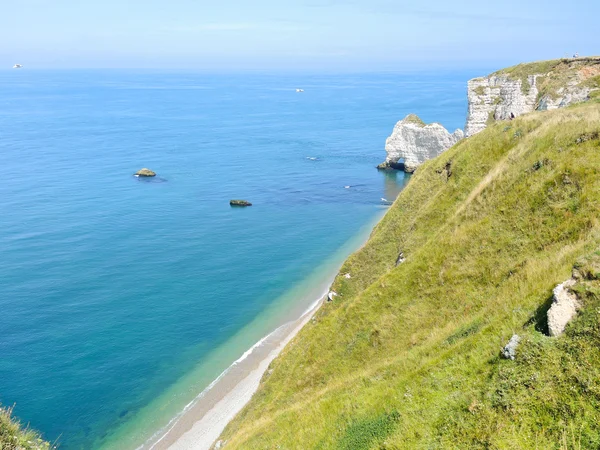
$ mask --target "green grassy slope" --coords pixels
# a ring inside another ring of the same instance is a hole
[[[41,439],[38,433],[22,426],[16,419],[12,417],[12,408],[0,408],[0,450],[46,450],[50,448],[49,444]]]
[[[510,122],[498,122],[420,167],[366,244],[346,262],[340,273],[351,273],[350,280],[339,275],[333,288],[341,295],[324,306],[275,361],[252,400],[222,434],[227,448],[260,449],[309,449],[600,448],[600,300],[596,295],[596,280],[580,284],[585,309],[559,339],[545,336],[545,314],[554,286],[570,277],[574,262],[600,248],[600,104],[590,103],[569,108],[524,116]],[[500,359],[499,352],[515,332],[523,338],[515,361]],[[407,259],[396,267],[400,251]]]

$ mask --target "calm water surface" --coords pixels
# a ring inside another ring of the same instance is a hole
[[[257,340],[227,346],[230,339],[262,316],[276,302],[294,302],[290,289],[300,290],[320,265],[382,212],[381,198],[393,199],[405,181],[404,174],[379,174],[373,167],[384,159],[384,144],[396,121],[411,112],[452,129],[463,126],[466,107],[465,74],[371,75],[219,75],[137,71],[0,71],[0,163],[3,170],[0,195],[0,403],[16,406],[16,414],[66,449],[97,448],[138,419],[140,411],[155,410],[159,426]],[[159,173],[158,179],[143,182],[131,175],[144,166]],[[245,209],[229,208],[231,198],[249,199],[255,206]],[[183,383],[192,371],[204,362],[204,379]],[[155,403],[174,397],[179,388],[187,393],[168,407]],[[264,323],[254,331],[258,337],[273,324]],[[136,443],[148,437],[140,430]]]

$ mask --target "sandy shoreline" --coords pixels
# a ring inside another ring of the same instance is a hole
[[[153,450],[208,450],[226,426],[249,401],[258,388],[262,377],[273,360],[312,317],[327,297],[324,296],[300,317],[284,324],[256,344],[239,360],[231,366],[183,412],[160,438],[142,447]]]
[[[305,298],[289,310],[288,320],[255,344],[230,366],[182,411],[177,417],[173,418],[167,427],[137,450],[208,450],[218,438],[226,426],[249,401],[258,388],[261,380],[270,364],[313,316],[327,299],[327,294],[343,263],[349,255],[365,245],[375,225],[380,221],[384,214],[380,214],[374,221],[363,227],[359,233],[341,249],[341,258],[328,267],[321,267],[319,280],[313,280],[311,287],[303,288],[300,297]],[[326,276],[322,276],[324,269]]]

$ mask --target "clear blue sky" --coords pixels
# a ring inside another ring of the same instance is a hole
[[[134,68],[173,67],[215,70],[315,70],[364,71],[403,70],[409,68],[480,66],[498,67],[516,62],[559,57],[578,52],[582,54],[600,54],[600,35],[598,28],[600,0],[493,0],[429,1],[375,0],[20,0],[0,0],[0,67],[20,63],[28,67],[121,67]]]

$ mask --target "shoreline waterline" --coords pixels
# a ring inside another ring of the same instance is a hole
[[[332,259],[317,268],[316,273],[326,265],[329,270],[325,277],[325,283],[321,282],[318,295],[314,294],[314,285],[307,285],[305,281],[293,290],[313,290],[309,301],[301,295],[288,294],[301,299],[300,304],[286,305],[288,310],[292,309],[291,318],[289,313],[285,315],[285,320],[276,324],[276,328],[260,339],[230,365],[163,427],[159,430],[142,445],[137,450],[192,449],[209,449],[226,426],[248,402],[259,386],[261,380],[269,365],[314,315],[325,300],[330,287],[345,260],[366,243],[373,229],[386,213],[382,211],[341,248],[333,255]],[[306,281],[315,283],[310,276]]]
[[[313,309],[308,312],[296,321],[283,325],[254,345],[245,358],[235,362],[213,385],[208,387],[196,404],[203,413],[200,417],[194,414],[194,405],[181,415],[167,432],[154,444],[148,448],[152,450],[179,449],[209,449],[227,425],[248,402],[259,387],[260,381],[271,363],[291,340],[313,316],[326,298],[326,294],[315,305]],[[210,396],[215,398],[211,405],[199,405],[200,402]]]
[[[137,449],[175,417],[253,345],[281,325],[301,316],[327,288],[326,276],[336,272],[332,258],[341,262],[357,245],[340,258],[334,255],[381,212],[409,177],[402,172],[384,172],[373,169],[382,159],[382,141],[399,118],[413,111],[425,118],[434,116],[449,130],[464,123],[464,75],[440,71],[430,74],[308,74],[304,76],[263,74],[206,74],[175,71],[166,75],[143,71],[114,71],[6,72],[0,89],[12,113],[0,116],[0,123],[12,132],[2,142],[7,168],[3,188],[12,194],[0,206],[4,263],[0,269],[1,329],[6,330],[0,367],[2,404],[16,404],[15,414],[65,450],[130,450]],[[130,175],[146,165],[169,183],[143,183]],[[233,209],[228,205],[231,198],[249,198],[257,208]],[[308,89],[305,96],[284,88],[300,84]]]

